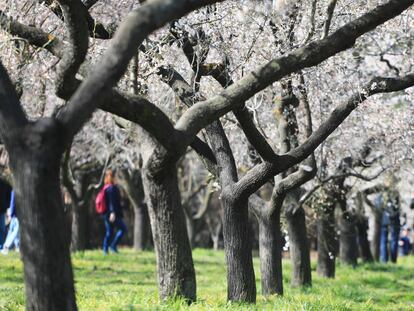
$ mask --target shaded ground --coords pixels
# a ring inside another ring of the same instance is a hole
[[[414,257],[399,259],[398,265],[362,265],[355,269],[339,266],[336,280],[326,280],[318,278],[313,267],[314,287],[305,290],[293,289],[289,286],[290,274],[290,263],[285,259],[284,266],[285,296],[266,299],[259,294],[257,307],[244,305],[226,304],[226,292],[224,253],[198,249],[193,252],[197,274],[198,302],[189,307],[180,301],[173,301],[166,304],[159,304],[156,289],[155,260],[153,252],[136,253],[128,249],[122,249],[121,254],[102,257],[100,250],[74,254],[73,259],[75,270],[78,305],[80,310],[250,310],[414,310]],[[13,253],[8,256],[0,256],[0,310],[24,310],[24,294],[22,274],[22,265],[17,254]],[[255,258],[258,290],[260,293],[260,278],[257,258]]]

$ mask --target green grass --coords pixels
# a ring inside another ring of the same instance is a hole
[[[197,274],[198,301],[190,306],[179,300],[161,304],[158,299],[156,285],[155,259],[153,252],[143,252],[137,253],[128,249],[122,249],[120,254],[103,257],[100,251],[88,251],[84,253],[78,253],[73,256],[76,278],[77,299],[80,310],[279,310],[414,310],[414,257],[401,258],[397,265],[387,264],[361,265],[355,269],[338,265],[337,278],[333,280],[319,279],[313,271],[313,287],[301,290],[289,287],[290,265],[288,261],[284,262],[285,295],[281,297],[274,296],[267,299],[260,295],[256,306],[232,304],[226,303],[226,287],[224,253],[198,249],[193,252]],[[0,310],[24,310],[24,290],[22,274],[22,265],[16,253],[0,257]],[[255,258],[257,285],[260,293],[260,276],[258,266],[258,258]]]

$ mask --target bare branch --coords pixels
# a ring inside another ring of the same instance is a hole
[[[174,0],[155,0],[145,4],[132,12],[120,26],[111,42],[111,44],[99,63],[94,69],[88,77],[80,86],[70,100],[70,104],[65,106],[60,112],[58,116],[59,121],[66,127],[68,133],[68,137],[72,137],[81,127],[86,120],[91,117],[94,110],[103,99],[108,96],[108,91],[114,86],[124,73],[132,57],[137,51],[139,46],[148,35],[168,22],[184,15],[207,4],[218,2],[213,0]]]
[[[324,26],[324,31],[323,38],[326,38],[329,34],[330,27],[331,25],[332,19],[338,0],[331,0],[328,6],[327,11],[327,15],[326,20]]]
[[[414,0],[390,0],[390,1],[376,8],[342,27],[331,35],[324,39],[310,43],[281,58],[272,60],[268,63],[227,88],[218,95],[204,102],[198,103],[189,109],[178,121],[175,128],[183,132],[187,133],[189,137],[192,137],[209,123],[228,112],[242,106],[245,101],[274,82],[289,74],[300,70],[306,67],[311,67],[316,65],[330,57],[353,46],[356,39],[375,28],[379,25],[400,14],[414,3]]]
[[[203,59],[199,60],[194,50],[193,46],[201,43],[198,38],[193,38],[190,40],[189,33],[183,30],[178,31],[177,26],[173,26],[170,30],[173,35],[182,42],[182,47],[183,51],[191,65],[195,74],[199,76],[211,76],[224,88],[225,88],[234,83],[229,73],[226,62],[219,64],[205,64]],[[276,155],[264,136],[260,132],[255,125],[249,112],[243,103],[243,106],[234,110],[234,114],[246,136],[249,142],[257,151],[262,158],[267,161],[271,161]],[[207,52],[204,53],[204,58],[207,56]],[[204,37],[204,32],[199,36]],[[202,99],[198,98],[199,102]]]
[[[100,23],[95,21],[95,20],[90,14],[88,10],[98,1],[93,0],[91,1],[85,1],[85,3],[81,2],[77,9],[77,13],[85,17],[88,26],[87,31],[83,34],[89,33],[89,37],[100,39],[111,39],[114,33],[113,30],[107,30],[104,25]],[[57,6],[53,0],[39,0],[39,2],[47,6],[56,16],[62,20],[64,20],[64,13],[61,7]]]
[[[308,35],[306,39],[305,40],[305,44],[309,42],[311,42],[310,41],[314,35],[315,31],[315,17],[316,13],[317,3],[318,0],[313,0],[312,3],[311,12],[310,23],[310,27]]]
[[[86,56],[88,48],[88,41],[86,17],[82,12],[83,4],[80,0],[58,0],[64,17],[66,27],[69,33],[70,45],[66,48],[63,56],[60,61],[57,69],[56,88],[56,93],[59,97],[64,98],[69,96],[76,90],[77,86],[75,79],[77,73]]]
[[[66,47],[64,43],[51,34],[49,34],[35,27],[27,26],[16,21],[9,17],[2,11],[0,11],[0,28],[14,36],[17,36],[26,40],[30,44],[37,47],[46,49],[56,56],[62,59]]]
[[[361,92],[356,93],[346,102],[338,106],[313,134],[302,144],[298,147],[285,154],[280,156],[278,160],[271,163],[263,163],[258,165],[252,169],[238,182],[234,186],[232,190],[233,193],[245,194],[247,196],[253,193],[272,177],[284,171],[308,157],[318,146],[322,142],[349,116],[349,114],[370,96],[380,93],[385,93],[399,91],[414,86],[414,74],[410,74],[400,78],[375,78],[363,88]]]

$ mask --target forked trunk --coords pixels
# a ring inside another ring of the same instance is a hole
[[[335,263],[337,248],[337,241],[335,229],[335,222],[334,207],[328,206],[325,211],[320,214],[319,217],[317,227],[318,249],[317,272],[319,276],[329,278],[335,278]]]
[[[231,198],[226,197],[222,192],[222,202],[224,211],[223,224],[223,229],[224,245],[227,268],[227,281],[228,301],[247,302],[255,303],[256,299],[256,291],[255,276],[253,266],[251,240],[251,234],[248,219],[248,209],[247,202],[237,202]]]
[[[266,296],[274,294],[283,295],[282,263],[282,239],[280,225],[280,208],[269,215],[264,215],[258,218],[259,228],[259,242],[260,264],[261,274],[262,294]]]
[[[175,166],[174,166],[155,178],[148,171],[144,175],[144,180],[145,192],[148,198],[148,205],[151,222],[152,231],[157,261],[158,282],[160,298],[163,300],[174,297],[181,297],[193,302],[196,298],[196,282],[191,250],[187,233],[184,213],[181,204],[181,200],[179,191]]]

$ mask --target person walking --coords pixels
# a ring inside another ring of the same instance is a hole
[[[105,175],[104,186],[104,194],[105,200],[106,210],[103,216],[105,228],[105,234],[103,242],[103,251],[106,256],[109,250],[117,254],[118,250],[117,247],[121,239],[125,234],[127,230],[126,226],[123,220],[123,215],[122,211],[120,191],[116,183],[116,179],[113,170],[108,170]],[[118,229],[112,241],[111,241],[115,227]]]
[[[7,254],[9,250],[13,248],[14,247],[16,251],[19,251],[20,242],[19,235],[19,223],[16,212],[14,191],[11,192],[10,206],[8,210],[9,224],[9,228],[7,236],[3,246],[2,253],[3,254]]]

